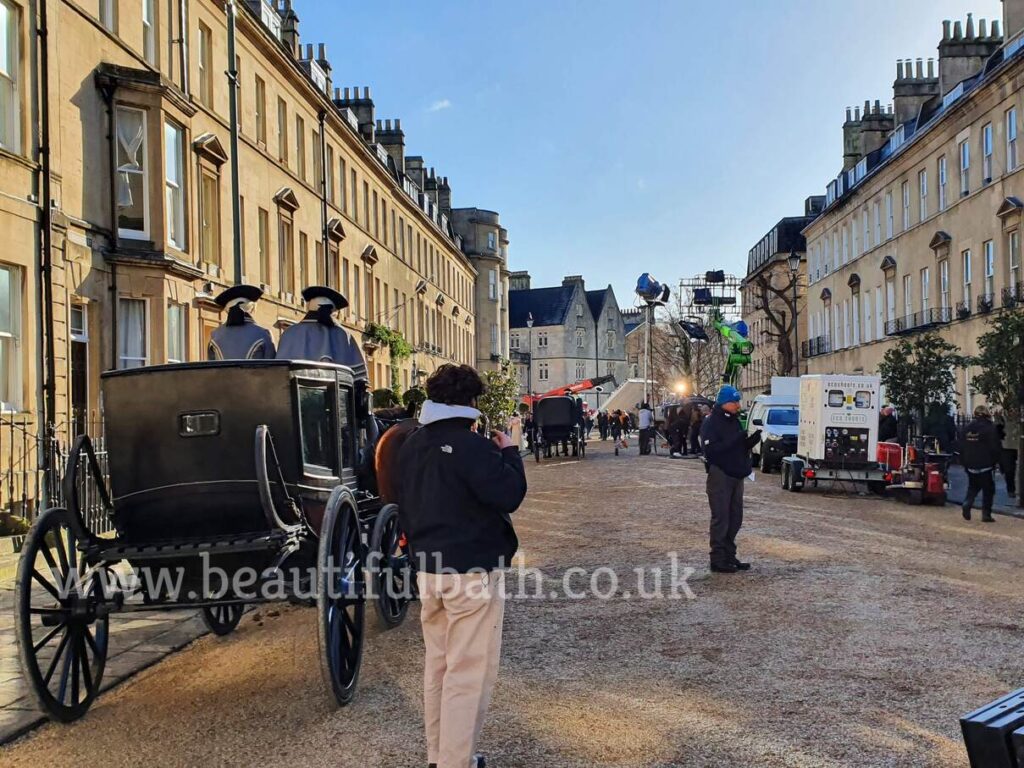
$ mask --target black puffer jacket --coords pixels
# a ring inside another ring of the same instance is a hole
[[[738,418],[716,405],[701,427],[700,437],[704,452],[705,459],[708,465],[717,467],[728,476],[735,478],[744,478],[751,474],[752,468],[750,449],[758,441],[754,435],[748,437],[743,431]]]
[[[1001,445],[995,425],[989,418],[975,418],[966,428],[960,446],[961,463],[965,469],[982,470],[994,467],[998,464],[1001,454]]]
[[[433,574],[443,569],[459,572],[506,567],[519,547],[510,516],[523,502],[527,489],[525,470],[517,447],[500,450],[492,441],[470,430],[472,418],[446,418],[425,425],[408,438],[400,454],[401,487],[399,517],[418,564]]]

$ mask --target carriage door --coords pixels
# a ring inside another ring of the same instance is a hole
[[[305,474],[335,478],[340,477],[337,456],[336,429],[336,387],[335,382],[308,380],[301,380],[297,383],[302,458]]]

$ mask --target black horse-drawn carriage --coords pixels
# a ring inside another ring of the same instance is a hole
[[[540,461],[542,454],[546,459],[560,453],[581,459],[585,456],[586,444],[582,404],[574,398],[566,396],[552,396],[540,399],[534,405],[533,419],[534,437],[534,453],[536,461]]]
[[[69,721],[84,715],[99,691],[107,652],[109,615],[118,611],[199,609],[212,632],[226,635],[238,625],[246,604],[284,599],[317,606],[320,660],[326,681],[339,704],[347,704],[354,696],[361,660],[368,578],[373,587],[377,611],[386,626],[397,626],[405,616],[413,572],[393,499],[381,492],[397,451],[384,455],[383,425],[369,412],[365,386],[345,366],[286,360],[238,361],[158,366],[103,374],[110,489],[105,488],[89,438],[81,436],[72,450],[65,477],[67,508],[44,510],[28,534],[20,560],[16,588],[16,626],[22,670],[38,706],[53,719]],[[81,477],[91,475],[108,510],[116,534],[101,536],[89,529],[79,508]],[[389,436],[408,431],[394,426]]]

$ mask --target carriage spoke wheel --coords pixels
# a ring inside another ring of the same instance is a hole
[[[204,624],[213,633],[219,636],[229,635],[238,625],[246,607],[241,603],[226,604],[202,607],[201,613]]]
[[[376,519],[370,542],[370,547],[375,562],[372,571],[374,604],[379,619],[386,629],[397,627],[405,618],[411,596],[412,569],[408,543],[400,527],[397,505],[389,504],[382,508]]]
[[[107,652],[109,621],[104,598],[113,583],[110,573],[102,568],[94,568],[81,561],[71,513],[63,508],[45,510],[37,519],[27,536],[18,565],[15,600],[15,617],[20,665],[31,695],[40,709],[55,721],[70,722],[83,716],[99,693]]]
[[[337,488],[332,494],[327,506],[321,531],[318,561],[318,591],[317,595],[319,646],[322,672],[339,705],[345,706],[354,698],[362,656],[365,612],[365,582],[362,546],[359,523],[352,494],[343,488]]]

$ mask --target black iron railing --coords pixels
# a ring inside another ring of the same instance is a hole
[[[810,358],[831,353],[831,341],[829,337],[825,336],[819,336],[801,342],[801,353],[804,358]]]
[[[936,326],[950,323],[952,319],[952,309],[948,307],[935,307],[906,315],[905,317],[886,322],[884,330],[885,334],[889,336],[929,329]]]
[[[985,294],[978,297],[977,308],[978,314],[984,314],[989,312],[993,309],[995,302],[995,298],[994,294]]]
[[[0,512],[12,514],[30,521],[37,516],[44,504],[51,506],[64,506],[69,502],[64,497],[64,476],[71,448],[79,434],[87,433],[91,436],[96,457],[104,483],[109,486],[108,460],[102,419],[90,421],[84,414],[74,414],[68,423],[40,427],[26,414],[0,414]],[[80,507],[90,528],[100,534],[112,529],[94,479],[84,471],[84,463],[79,461],[80,471],[76,483]]]
[[[971,314],[971,306],[970,299],[965,299],[957,303],[956,306],[956,319],[967,319]]]
[[[1024,305],[1024,284],[1020,283],[1004,287],[1001,294],[1002,300],[1002,306],[1005,308],[1012,308],[1020,305]]]

